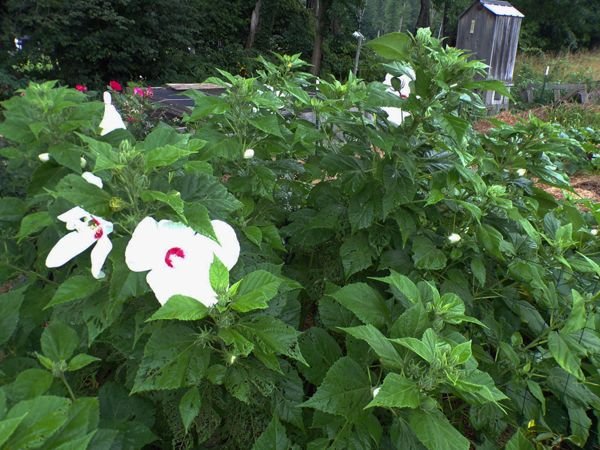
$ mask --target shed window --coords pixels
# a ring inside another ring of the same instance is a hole
[[[471,19],[470,30],[470,34],[473,34],[475,30],[475,25],[476,21],[474,18],[472,21]]]

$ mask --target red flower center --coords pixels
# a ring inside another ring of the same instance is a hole
[[[177,257],[181,258],[185,258],[185,254],[183,250],[179,247],[172,247],[167,251],[164,259],[166,264],[170,267],[173,268],[173,264],[172,257],[176,256]]]
[[[94,231],[95,229],[94,237],[97,241],[99,239],[104,235],[103,230],[100,223],[96,218],[92,218],[90,222],[91,222],[90,226]]]

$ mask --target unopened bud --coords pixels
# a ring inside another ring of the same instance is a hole
[[[38,155],[39,160],[43,162],[48,162],[50,160],[50,156],[49,153],[42,153]]]
[[[460,235],[456,233],[452,233],[452,234],[448,236],[448,240],[451,244],[455,244],[459,242],[461,240],[461,236]]]
[[[243,155],[244,160],[245,159],[250,159],[254,157],[255,153],[253,149],[246,149]]]
[[[377,396],[381,389],[381,387],[377,387],[372,390],[372,397],[375,398]]]
[[[517,175],[521,177],[522,177],[527,173],[526,169],[522,168],[520,168],[516,170]]]
[[[85,168],[87,164],[87,161],[84,159],[86,158],[80,157],[80,166],[81,168]]]

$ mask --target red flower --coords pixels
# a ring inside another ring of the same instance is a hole
[[[111,89],[115,91],[122,91],[122,87],[120,83],[118,81],[112,80],[109,83],[110,90]]]
[[[80,84],[76,84],[75,87],[76,90],[81,92],[85,92],[89,89],[84,85]]]

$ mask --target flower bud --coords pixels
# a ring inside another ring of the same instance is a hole
[[[521,177],[522,177],[527,173],[526,169],[522,168],[520,168],[516,170],[517,175]]]
[[[456,233],[452,233],[452,234],[448,236],[448,240],[451,244],[455,244],[459,242],[461,240],[461,236],[460,235]]]
[[[39,160],[43,162],[48,162],[50,160],[50,156],[49,153],[42,153],[38,155]]]
[[[380,391],[381,387],[377,387],[372,390],[372,397],[375,398],[377,396]]]
[[[80,166],[81,168],[85,168],[87,164],[87,161],[84,159],[86,158],[80,157]]]
[[[598,234],[598,229],[596,228],[594,228],[590,230],[590,232],[593,236],[597,236]]]
[[[244,160],[245,159],[249,159],[253,158],[255,154],[254,150],[250,148],[251,149],[246,149],[243,155]]]

